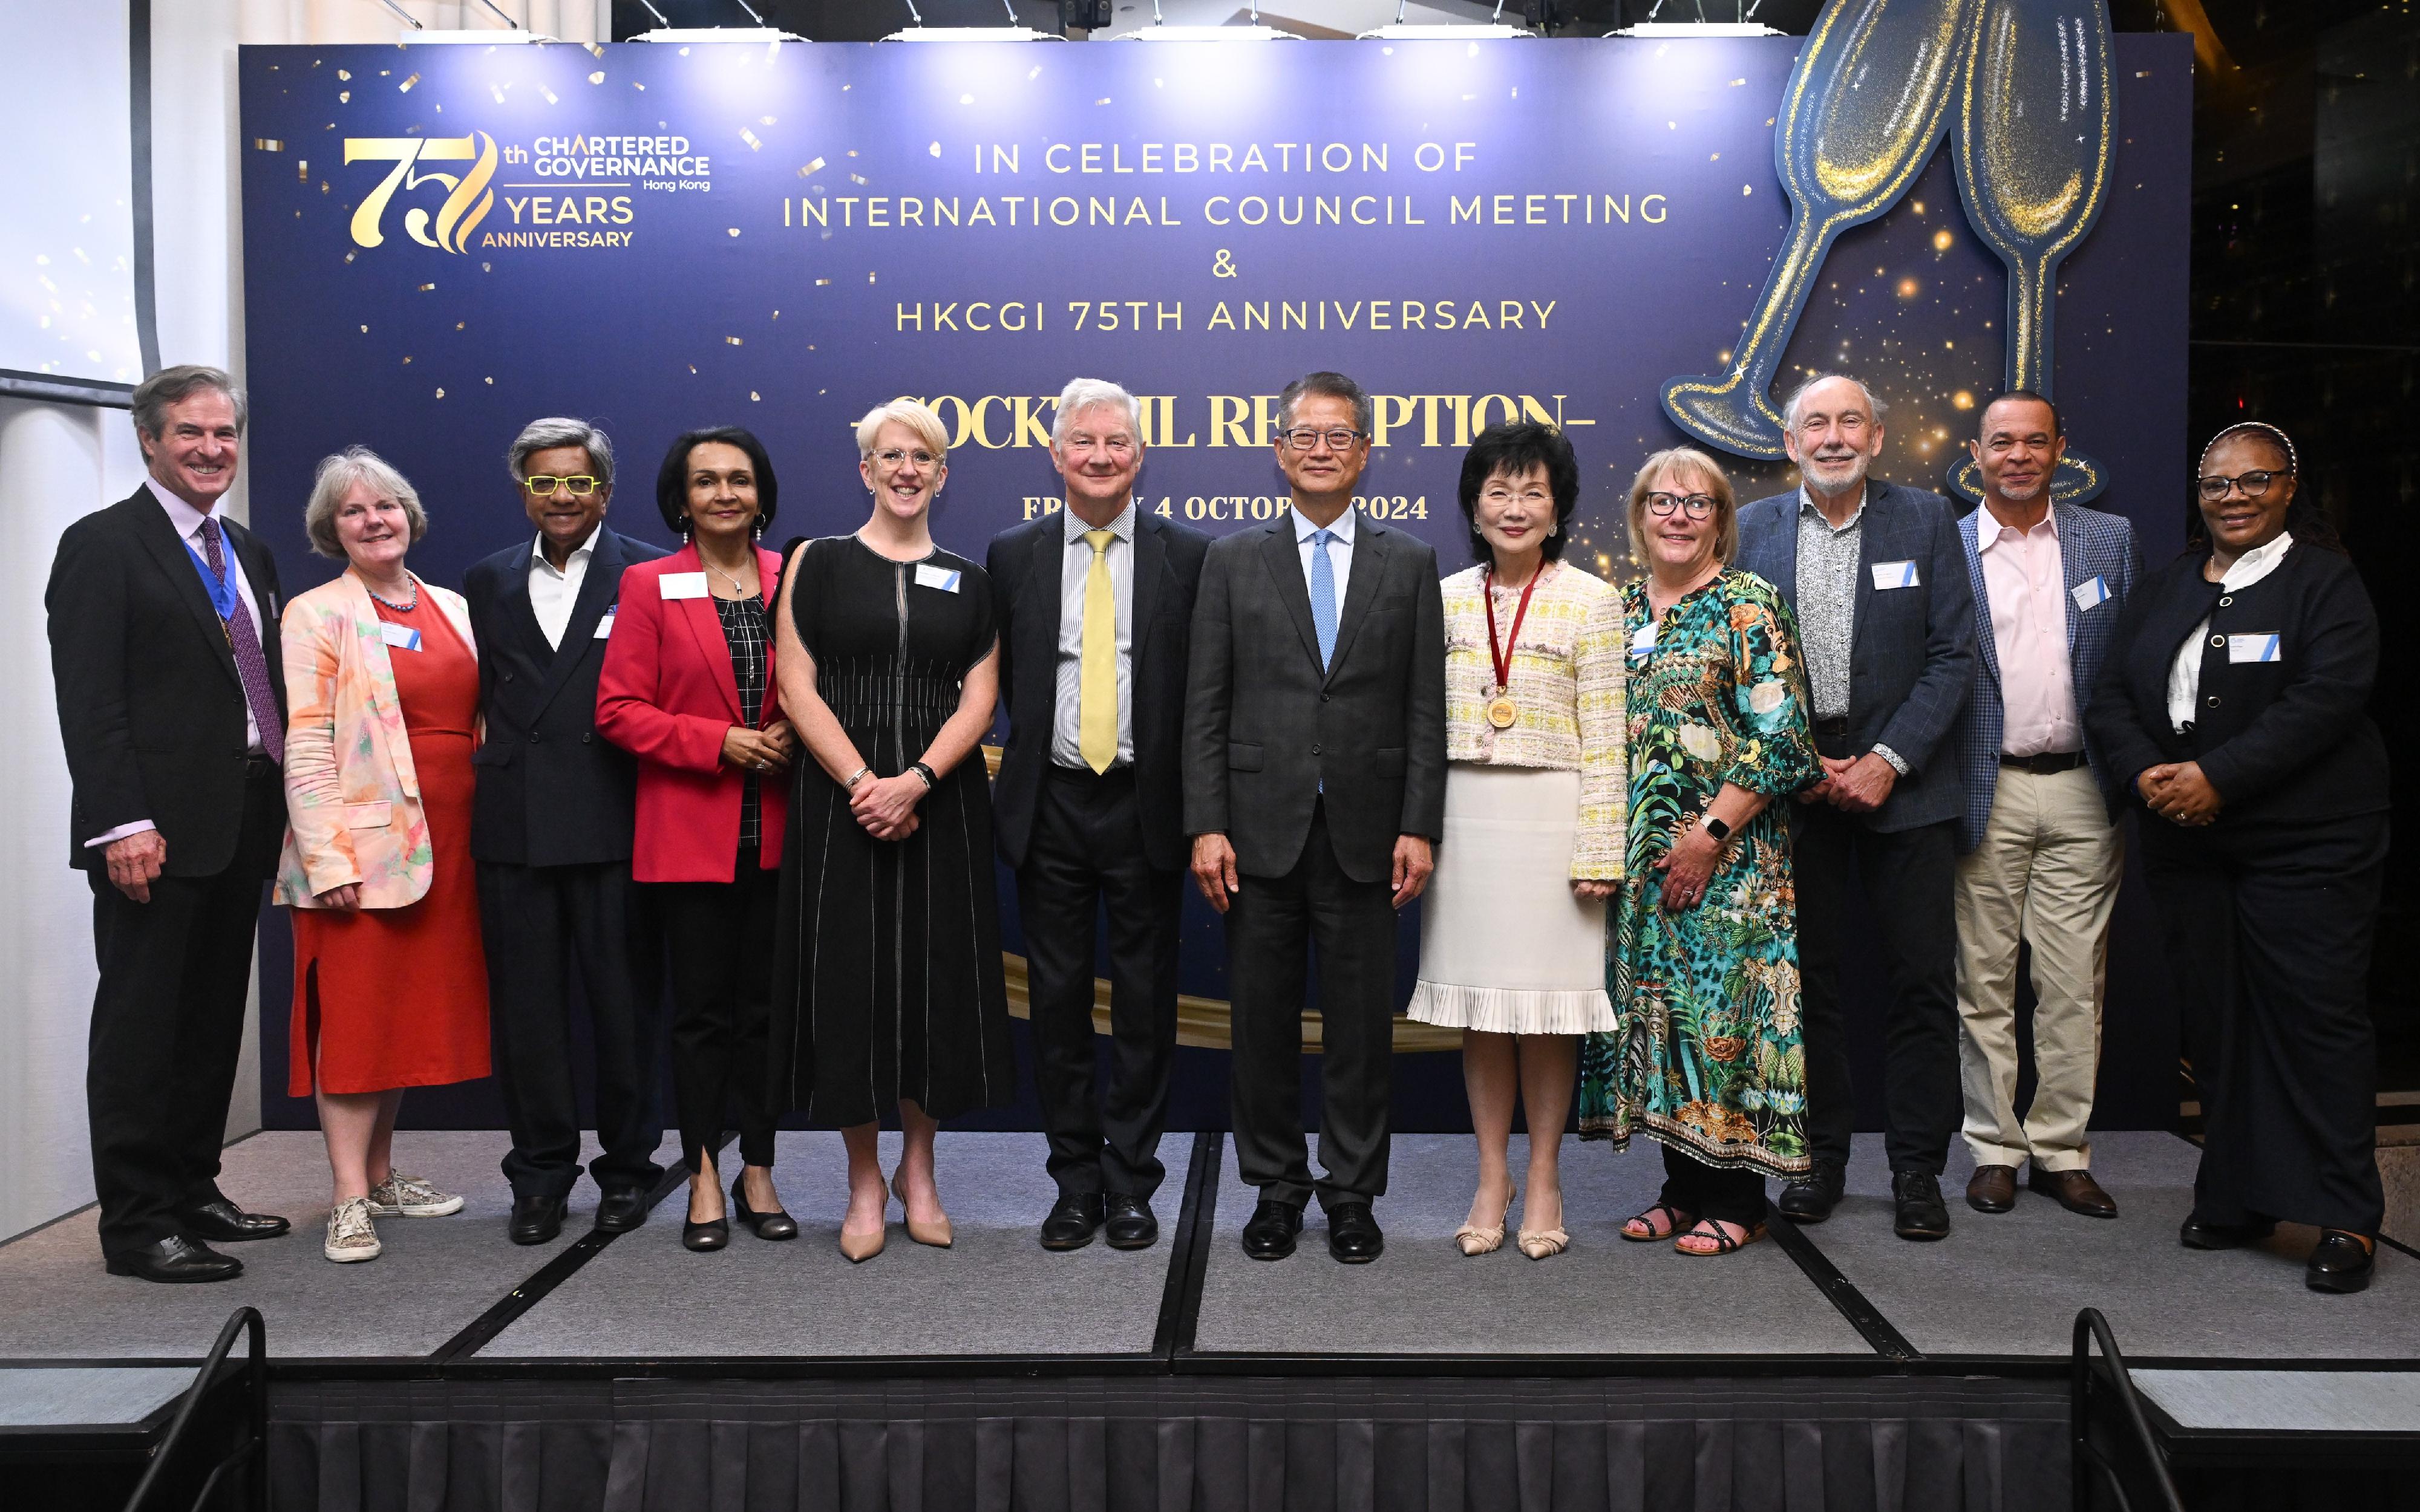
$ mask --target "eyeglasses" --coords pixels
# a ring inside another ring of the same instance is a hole
[[[2246,500],[2259,500],[2265,496],[2275,478],[2292,476],[2290,470],[2274,471],[2256,469],[2232,478],[2221,476],[2202,476],[2196,481],[2201,499],[2215,501],[2225,499],[2231,488],[2239,488]]]
[[[934,454],[925,450],[906,451],[894,448],[873,453],[872,459],[886,469],[895,469],[910,459],[920,468],[931,467],[939,459]]]
[[[532,495],[541,498],[551,497],[559,487],[574,498],[586,498],[600,485],[600,480],[591,475],[556,476],[540,474],[529,476],[523,480],[523,486]]]
[[[1542,488],[1532,488],[1516,493],[1511,489],[1500,487],[1490,487],[1480,495],[1481,501],[1499,509],[1517,501],[1532,507],[1552,503],[1551,492]]]
[[[1684,511],[1689,519],[1705,519],[1714,511],[1716,501],[1713,496],[1705,494],[1678,495],[1667,492],[1655,492],[1647,495],[1646,507],[1649,513],[1660,517],[1668,517],[1678,510]]]
[[[1342,452],[1350,448],[1363,435],[1357,430],[1341,427],[1320,431],[1307,426],[1289,429],[1280,433],[1280,439],[1290,449],[1299,452],[1311,452],[1324,440],[1331,451]]]

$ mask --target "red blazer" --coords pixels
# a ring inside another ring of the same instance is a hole
[[[739,698],[729,649],[711,596],[665,600],[659,583],[665,576],[704,571],[695,547],[687,545],[671,556],[627,566],[598,681],[597,728],[607,739],[639,758],[633,876],[640,882],[731,882],[734,878],[745,774],[721,760],[723,734],[742,719]],[[768,871],[780,865],[789,787],[787,774],[765,774],[761,779],[760,864]],[[768,610],[777,598],[780,557],[760,548],[756,555]],[[768,650],[768,682],[758,729],[782,718]]]

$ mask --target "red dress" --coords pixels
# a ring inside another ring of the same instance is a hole
[[[470,839],[474,786],[472,760],[480,686],[475,656],[430,594],[422,594],[412,610],[401,611],[373,598],[380,618],[421,632],[420,651],[389,648],[396,689],[417,776],[432,858],[431,887],[417,903],[397,909],[293,909],[296,995],[291,1016],[289,1096],[311,1095],[315,1062],[321,1090],[342,1094],[473,1080],[490,1074],[488,989]]]

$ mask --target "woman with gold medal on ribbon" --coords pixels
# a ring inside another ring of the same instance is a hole
[[[1621,595],[1606,582],[1560,561],[1580,487],[1571,444],[1552,426],[1518,423],[1481,433],[1464,457],[1459,492],[1479,564],[1443,580],[1449,764],[1442,842],[1424,903],[1419,978],[1407,1011],[1413,1020],[1463,1030],[1466,1083],[1479,1150],[1478,1189],[1456,1245],[1471,1257],[1501,1248],[1513,1192],[1507,1153],[1516,1102],[1525,1109],[1529,1137],[1517,1245],[1532,1260],[1567,1248],[1557,1156],[1574,1094],[1579,1035],[1610,1030],[1616,1023],[1605,984],[1606,903],[1622,879],[1626,788]]]

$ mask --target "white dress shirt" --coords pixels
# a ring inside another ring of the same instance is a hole
[[[551,647],[559,651],[591,560],[600,521],[581,543],[568,553],[564,568],[558,571],[548,559],[542,533],[534,546],[528,586],[533,612]]]
[[[1071,509],[1063,510],[1063,534],[1051,760],[1062,767],[1090,769],[1080,751],[1080,701],[1085,599],[1094,553],[1085,532],[1094,528]],[[1107,528],[1113,534],[1104,552],[1114,605],[1114,654],[1118,709],[1116,766],[1133,761],[1131,650],[1133,635],[1133,580],[1137,508],[1132,497]]]
[[[2194,721],[2210,622],[2206,616],[2185,640],[2171,667],[2166,687],[2166,710],[2173,731],[2180,733]],[[2225,571],[2218,584],[2223,594],[2232,594],[2255,583],[2275,571],[2293,543],[2290,532],[2283,532],[2271,542],[2243,553]]]
[[[1322,528],[1328,530],[1333,536],[1326,548],[1333,573],[1340,631],[1349,579],[1355,537],[1356,512],[1350,506],[1326,527],[1319,527],[1297,510],[1292,512],[1301,563],[1307,590],[1311,581],[1313,548],[1312,537]]]

